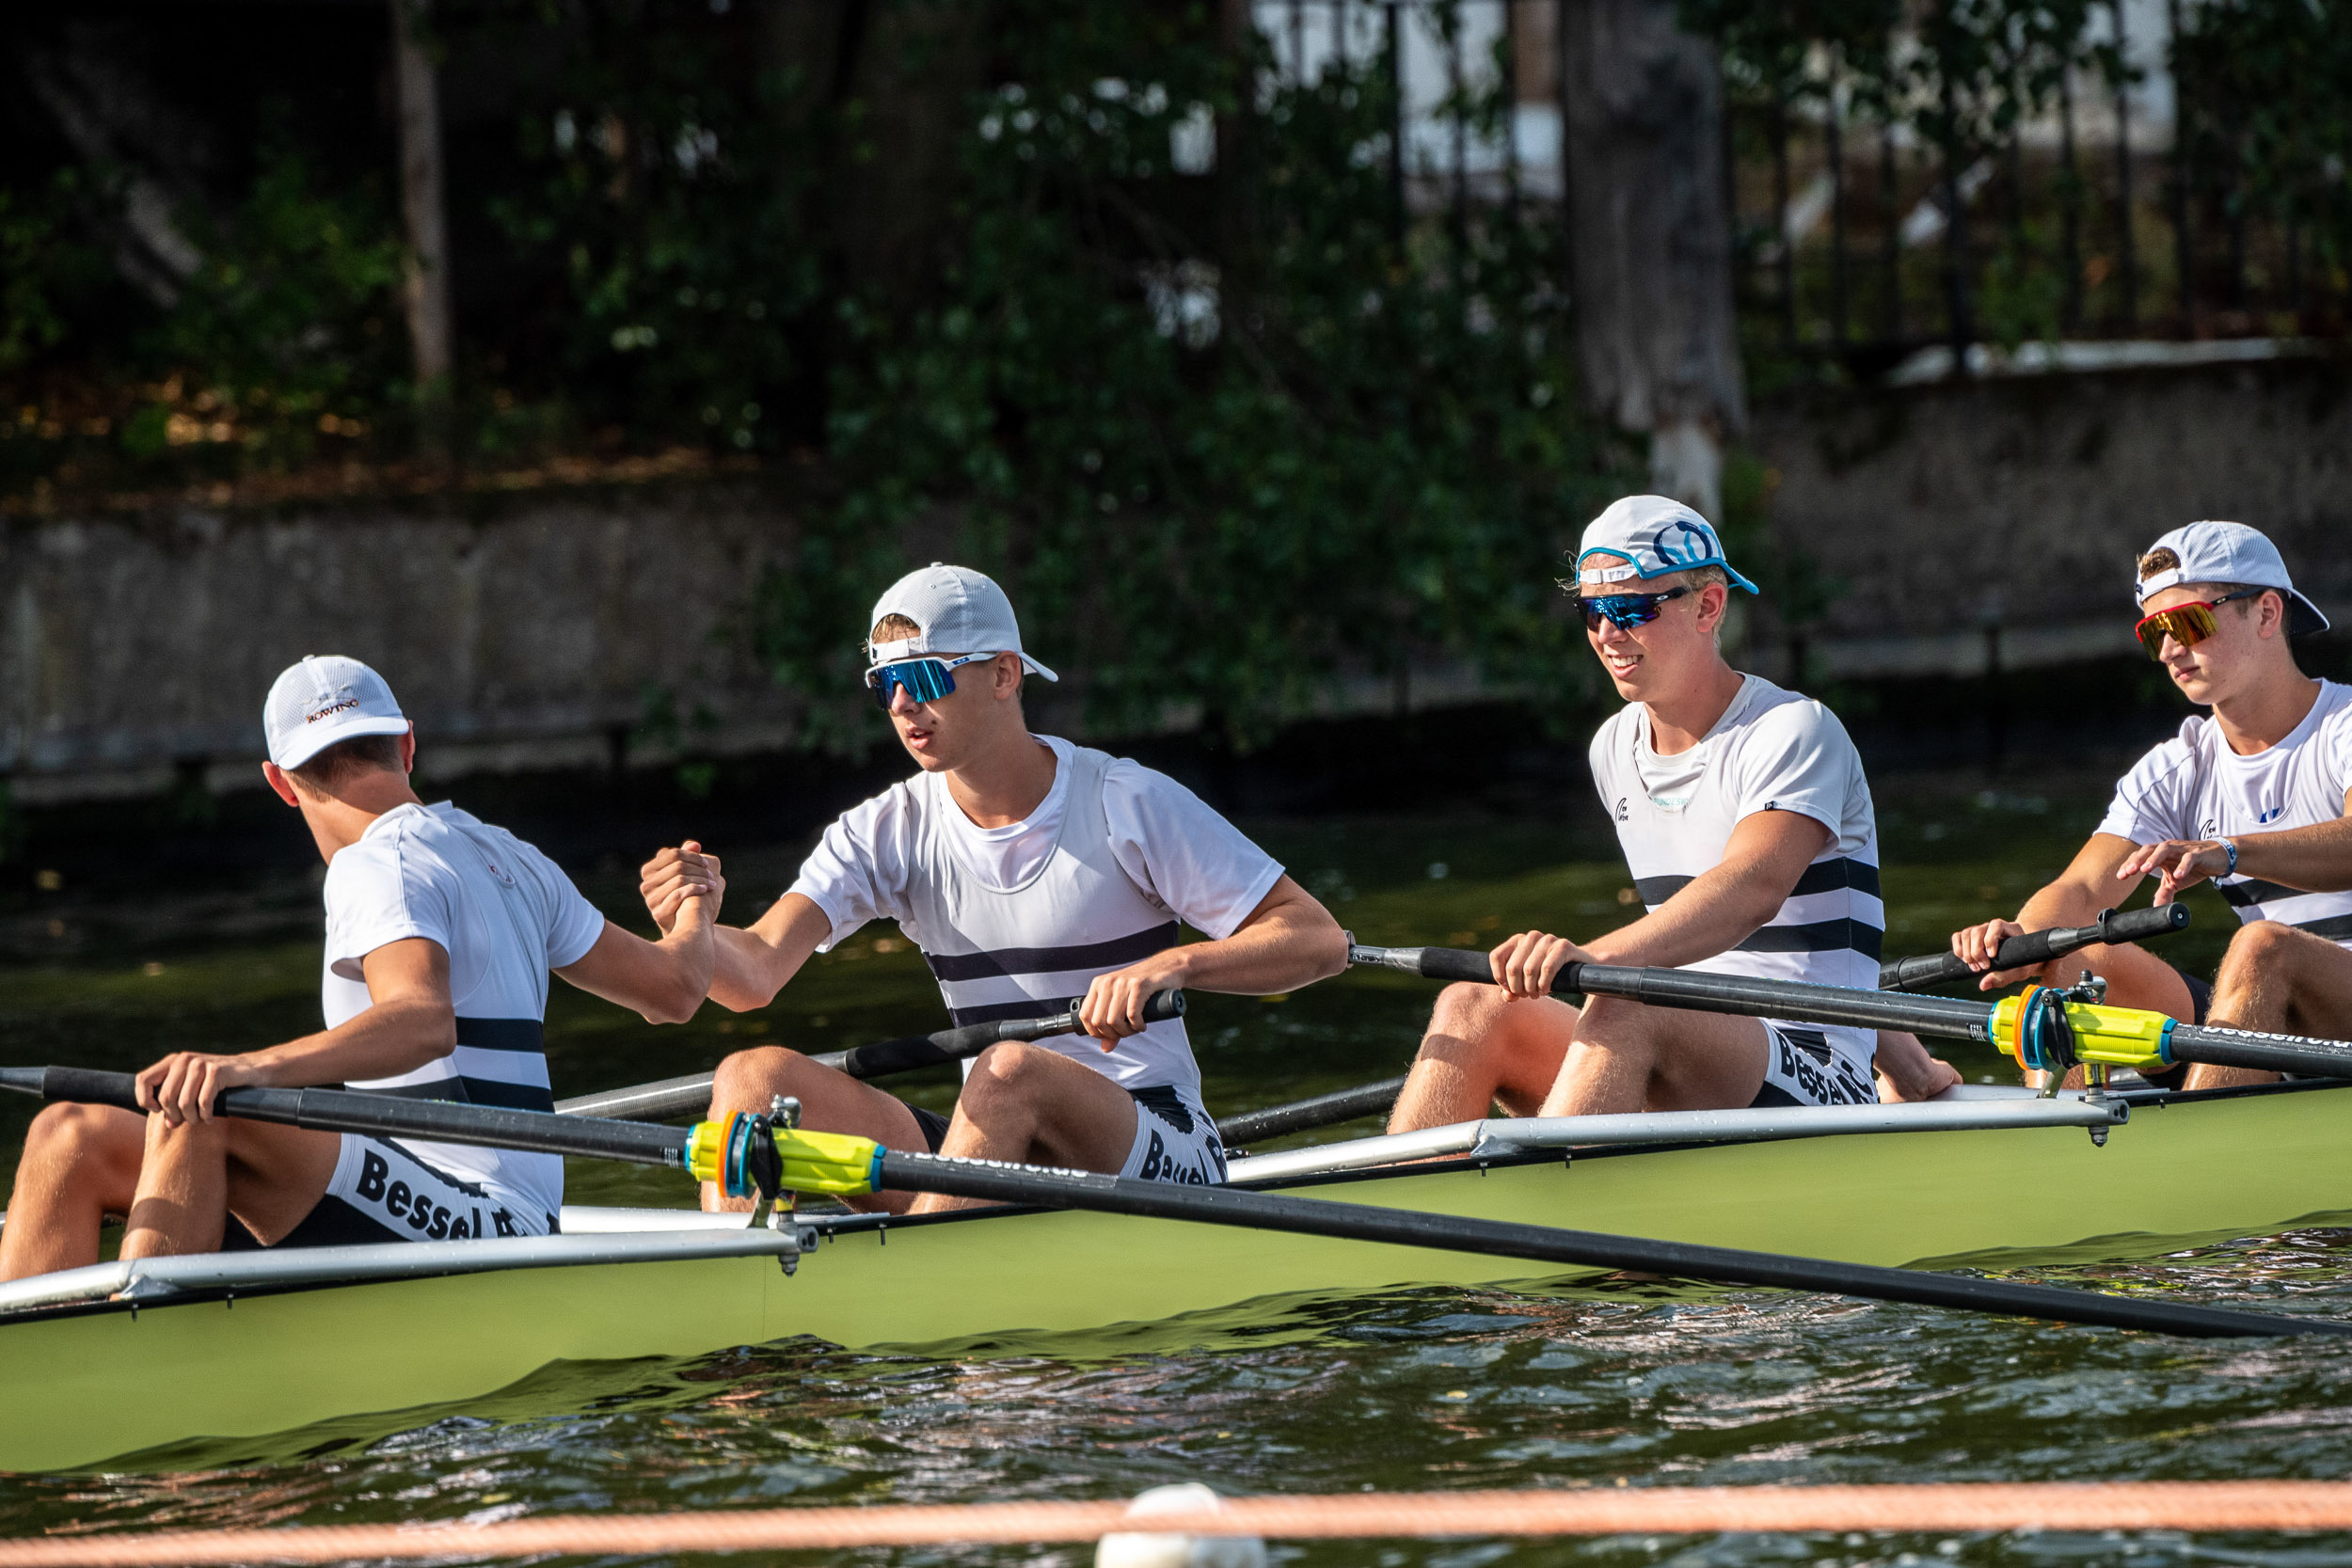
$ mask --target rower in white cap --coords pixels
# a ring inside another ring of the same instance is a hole
[[[2289,639],[2328,628],[2328,620],[2295,586],[2276,545],[2257,530],[2231,521],[2199,521],[2165,533],[2137,561],[2138,639],[2188,701],[2211,712],[2185,720],[2177,736],[2149,752],[2120,783],[2106,816],[2066,870],[2025,902],[2016,920],[1994,920],[1955,932],[1952,951],[1982,971],[2003,939],[2023,929],[2086,923],[2155,875],[2157,904],[2209,879],[2242,920],[2211,986],[2131,943],[2086,948],[2033,972],[1985,973],[1986,990],[2028,978],[2068,985],[2086,968],[2107,980],[2111,1003],[2169,1013],[2182,1022],[2352,1038],[2352,688],[2304,674]],[[2185,1063],[2155,1077],[2159,1085],[2197,1089],[2270,1081],[2275,1073]]]
[[[122,1259],[261,1246],[304,1246],[547,1234],[559,1227],[564,1164],[558,1156],[304,1130],[211,1115],[215,1094],[239,1085],[327,1085],[548,1112],[553,1105],[541,1037],[549,973],[658,1022],[684,1022],[697,1009],[710,977],[715,889],[691,873],[679,884],[681,913],[655,944],[606,922],[539,850],[445,802],[427,807],[410,787],[414,730],[381,674],[355,658],[308,657],[280,674],[264,703],[267,784],[303,817],[326,865],[324,1031],[245,1054],[172,1052],[136,1076],[145,1116],[79,1103],[47,1106],[31,1127],[0,1240],[0,1279],[97,1262],[104,1218],[123,1216]]]
[[[787,892],[747,929],[720,926],[711,998],[737,1011],[765,1006],[808,960],[875,918],[893,919],[924,954],[958,1025],[1058,1012],[1076,997],[1086,1034],[995,1045],[969,1063],[952,1123],[781,1046],[733,1053],[717,1069],[710,1115],[766,1111],[779,1094],[800,1100],[804,1127],[863,1134],[898,1148],[1065,1166],[1186,1183],[1222,1182],[1226,1163],[1181,1019],[1146,1023],[1144,1003],[1168,988],[1264,995],[1289,991],[1345,968],[1346,939],[1328,912],[1254,844],[1180,784],[1137,763],[1029,732],[1021,701],[1025,677],[1057,678],[1025,651],[1010,603],[994,581],[969,568],[934,564],[893,583],[872,609],[866,683],[919,770],[833,823]],[[648,863],[643,891],[658,923],[667,928],[688,878],[716,875],[716,860],[692,842]],[[899,1212],[959,1207],[961,1200],[887,1193],[865,1203]],[[706,1207],[738,1206],[706,1184]],[[1209,939],[1181,944],[1180,922]]]
[[[1678,1011],[1596,996],[1579,1009],[1549,995],[1552,979],[1567,960],[1665,967],[1875,989],[1883,930],[1873,808],[1860,758],[1836,718],[1820,704],[1729,666],[1717,643],[1731,588],[1756,589],[1729,566],[1715,530],[1692,509],[1663,497],[1619,499],[1585,530],[1571,585],[1594,650],[1627,705],[1601,727],[1589,748],[1594,781],[1613,821],[1645,915],[1582,944],[1539,931],[1512,935],[1489,955],[1498,985],[1454,984],[1442,992],[1390,1125],[1392,1132],[1475,1120],[1498,1101],[1515,1117],[1865,1102],[1931,1097],[1958,1081],[1910,1035]]]

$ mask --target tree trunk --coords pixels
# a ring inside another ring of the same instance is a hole
[[[1567,77],[1571,285],[1583,394],[1590,407],[1629,430],[1651,435],[1653,483],[1712,518],[1720,514],[1723,445],[1745,421],[1733,314],[1729,203],[1721,149],[1724,110],[1719,61],[1713,47],[1678,29],[1674,0],[1570,0],[1563,8]]]
[[[453,351],[442,157],[435,65],[420,39],[430,0],[391,0],[390,11],[400,136],[401,193],[407,242],[404,293],[418,403],[420,455],[429,462],[445,465],[452,456],[452,380]]]

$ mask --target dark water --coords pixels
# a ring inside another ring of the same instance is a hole
[[[501,1517],[532,1513],[1124,1496],[1165,1481],[1199,1479],[1228,1492],[1963,1480],[2341,1477],[2352,1471],[2352,1345],[2301,1340],[2202,1344],[1763,1292],[1705,1292],[1630,1283],[1590,1291],[1405,1291],[1064,1339],[876,1355],[792,1341],[675,1364],[558,1368],[469,1407],[324,1427],[231,1449],[195,1449],[138,1475],[0,1478],[0,1532]],[[292,896],[286,924],[248,918],[231,940],[141,915],[109,928],[98,911],[76,955],[0,973],[8,1055],[130,1066],[175,1044],[256,1044],[312,1026],[317,948]],[[1365,941],[1472,943],[1536,920],[1586,934],[1620,920],[1623,875],[1588,838],[1537,825],[1417,821],[1268,827],[1263,835]],[[1988,1537],[1623,1538],[1591,1543],[1362,1543],[1277,1549],[1283,1560],[1470,1567],[1489,1562],[1820,1562],[1853,1568],[1930,1561],[2352,1563],[2352,1538],[2010,1535]],[[936,1025],[936,1000],[914,956],[871,930],[761,1014],[657,1032],[596,1004],[564,1000],[551,1020],[560,1093],[686,1071],[754,1039],[825,1047]],[[1215,1105],[1235,1110],[1395,1071],[1412,1050],[1427,992],[1404,978],[1354,975],[1279,1003],[1201,998],[1195,1031]],[[1890,918],[1901,951],[1931,946],[1957,921],[2006,909],[2058,863],[2082,830],[2080,803],[1924,792],[1888,804]],[[2039,1278],[2352,1319],[2352,1234],[2313,1230]],[[573,1166],[576,1200],[691,1202],[660,1175]],[[866,1556],[1080,1564],[1089,1549],[999,1549]],[[730,862],[737,888],[781,885],[789,854]],[[2209,964],[2223,927],[2201,906],[2204,926],[2174,956]],[[1972,1079],[2000,1073],[1995,1057],[1955,1055]],[[910,1093],[943,1108],[953,1091],[943,1079]],[[619,912],[626,887],[596,889]],[[0,1132],[12,1155],[22,1115]]]

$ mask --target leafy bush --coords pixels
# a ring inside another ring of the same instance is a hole
[[[782,676],[816,699],[851,691],[870,594],[914,561],[901,540],[914,524],[1009,582],[1040,653],[1062,663],[1093,722],[1120,728],[1166,722],[1190,713],[1244,745],[1326,695],[1343,673],[1403,682],[1409,660],[1452,658],[1547,691],[1579,678],[1554,582],[1563,550],[1613,483],[1613,453],[1577,413],[1552,230],[1492,216],[1455,245],[1436,226],[1399,222],[1387,170],[1393,105],[1380,61],[1363,61],[1240,114],[1244,87],[1268,62],[1223,55],[1202,27],[1111,1],[1002,5],[989,29],[1013,52],[968,112],[961,148],[963,192],[936,298],[909,310],[856,300],[846,312],[853,344],[831,385],[830,446],[843,495],[807,531],[796,568],[772,586],[768,642]],[[1171,171],[1171,132],[1199,120],[1194,103],[1214,108],[1232,161],[1212,181]],[[819,712],[843,722],[854,708],[845,698]]]

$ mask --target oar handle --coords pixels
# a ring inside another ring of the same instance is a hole
[[[1994,954],[1992,972],[2036,967],[2086,946],[2151,940],[2185,929],[2191,921],[2189,907],[2177,902],[2131,911],[2103,911],[2092,924],[2075,927],[2055,927],[2018,935],[2004,942]],[[1954,954],[1943,953],[1891,961],[1882,966],[1879,984],[1883,990],[1909,990],[1971,978],[1979,974]]]
[[[919,1037],[870,1043],[840,1052],[818,1054],[811,1059],[862,1080],[933,1066],[976,1055],[999,1042],[1030,1040],[1077,1032],[1081,1026],[1075,1004],[1062,1012],[1041,1018],[1012,1019],[968,1025]],[[1142,1013],[1148,1023],[1183,1017],[1186,1010],[1186,994],[1178,989],[1155,993],[1146,1001]]]
[[[1079,1026],[1075,1006],[1047,1017],[999,1021],[878,1042],[815,1055],[812,1060],[862,1080],[963,1059],[1005,1040],[1025,1040],[1075,1032]],[[557,1111],[564,1116],[619,1117],[657,1121],[683,1116],[701,1117],[708,1110],[713,1075],[706,1072],[558,1101]],[[1152,995],[1143,1009],[1147,1022],[1157,1022],[1185,1015],[1186,1000],[1183,990],[1169,990]]]

